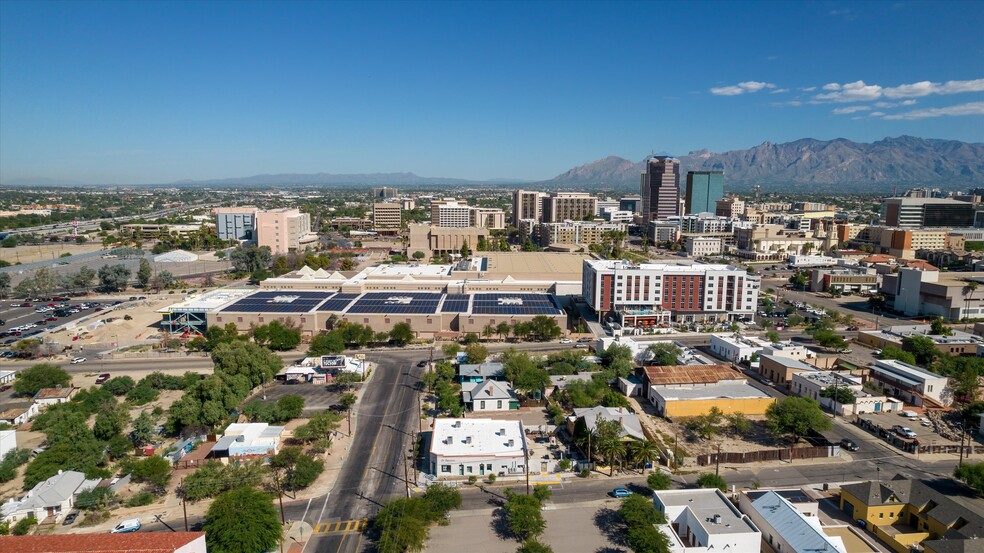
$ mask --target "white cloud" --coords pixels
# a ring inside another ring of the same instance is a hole
[[[779,89],[772,90],[771,89],[770,94],[777,94],[789,92],[789,89],[785,88],[781,88]]]
[[[975,80],[959,81],[952,80],[942,83],[927,81],[923,81],[890,87],[884,87],[874,84],[870,85],[861,80],[846,84],[832,83],[825,84],[822,89],[829,92],[816,95],[817,100],[836,102],[847,102],[870,101],[882,98],[895,99],[924,97],[935,94],[943,95],[970,92],[984,92],[984,78]],[[897,105],[912,105],[901,103]]]
[[[869,117],[881,117],[885,116],[885,113],[880,111],[874,111],[869,114]]]
[[[812,92],[816,90],[816,88],[817,87],[814,86],[810,87],[800,88],[799,90],[806,92]]]
[[[763,82],[751,81],[747,81],[730,86],[710,88],[710,92],[715,95],[724,96],[731,96],[740,95],[746,93],[754,93],[764,89],[772,89],[777,88],[775,84]]]
[[[801,106],[802,102],[798,100],[790,100],[792,101],[780,102],[774,102],[770,105],[777,107],[792,106]]]
[[[901,102],[900,101],[899,105],[906,106],[913,105],[919,102],[916,101],[918,100],[905,100]]]
[[[939,108],[929,108],[894,114],[885,116],[884,119],[889,120],[914,120],[946,116],[984,115],[984,101],[972,102]]]
[[[823,86],[824,90],[828,90],[832,92],[817,95],[815,99],[837,102],[845,102],[868,101],[875,100],[882,96],[883,91],[882,87],[875,85],[867,85],[864,81],[860,80],[855,82],[840,85],[833,83]]]
[[[902,106],[907,106],[916,104],[918,102],[915,100],[905,100],[900,102],[884,102],[884,101],[873,103],[874,107],[884,109],[888,108],[892,108]]]
[[[832,113],[838,115],[849,114],[864,111],[870,110],[871,108],[867,106],[850,106],[848,107],[832,109]]]

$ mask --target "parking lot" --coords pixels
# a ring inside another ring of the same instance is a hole
[[[43,338],[44,333],[54,330],[79,319],[109,310],[117,302],[122,303],[122,300],[114,298],[66,298],[57,300],[53,299],[39,301],[29,300],[5,301],[0,304],[0,320],[4,320],[4,325],[0,327],[0,347],[8,347],[16,341],[27,338]],[[21,331],[19,336],[10,333],[11,329],[31,323],[36,324],[35,328]],[[56,309],[78,310],[74,313],[67,313],[63,316],[56,316]],[[44,313],[37,313],[38,307],[65,306],[58,308],[54,308]],[[83,309],[79,306],[84,303],[91,305],[88,309]]]
[[[910,429],[920,444],[927,445],[957,445],[953,441],[945,439],[935,432],[933,425],[919,412],[919,418],[911,419],[896,413],[870,413],[859,416],[860,418],[880,427],[883,431],[882,438],[889,443],[901,448],[910,441],[892,429],[897,426]],[[890,434],[890,436],[883,435]]]
[[[310,415],[327,410],[333,405],[339,404],[341,395],[332,385],[319,385],[307,383],[287,384],[278,381],[266,387],[259,393],[251,397],[250,400],[259,399],[269,401],[275,401],[286,395],[296,395],[304,398],[305,404],[303,412],[305,416]]]

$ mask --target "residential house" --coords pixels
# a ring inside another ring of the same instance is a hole
[[[843,485],[840,494],[840,507],[851,519],[862,521],[867,529],[896,551],[912,551],[914,546],[921,545],[926,552],[941,553],[980,551],[980,537],[984,535],[984,501],[977,499],[965,498],[955,499],[931,487],[923,481],[898,475],[885,481],[872,481]]]
[[[474,412],[486,412],[514,410],[519,408],[519,400],[510,383],[491,380],[486,380],[480,383],[470,382],[462,383],[462,392],[463,402],[468,409]]]
[[[43,388],[38,391],[33,398],[34,402],[45,408],[56,404],[68,402],[78,392],[79,388],[73,387],[59,387],[53,388]]]
[[[33,515],[39,522],[43,522],[49,517],[58,517],[62,513],[67,513],[73,508],[76,494],[99,485],[100,479],[87,480],[84,473],[76,471],[63,471],[59,470],[57,474],[37,484],[25,495],[19,500],[11,499],[0,508],[3,520],[12,523]]]
[[[811,372],[800,372],[793,375],[789,390],[798,396],[811,398],[815,400],[823,407],[829,409],[843,416],[858,414],[901,411],[904,405],[902,401],[882,395],[871,394],[863,388],[861,377],[847,373],[828,371],[815,371]],[[856,400],[849,404],[842,404],[822,395],[824,391],[831,388],[852,390]]]
[[[615,408],[598,406],[590,408],[575,408],[573,417],[568,417],[568,431],[573,434],[574,426],[578,420],[583,420],[585,427],[595,431],[600,420],[617,420],[621,426],[621,437],[624,441],[635,440],[646,440],[639,417],[635,414],[622,407]]]
[[[953,400],[948,378],[907,363],[896,360],[876,360],[875,364],[870,367],[870,374],[873,380],[885,391],[886,395],[898,398],[911,405],[922,406],[928,403],[944,406],[950,405]]]
[[[26,423],[39,413],[39,404],[35,403],[22,403],[13,406],[9,406],[0,413],[0,423],[6,423],[15,426]]]
[[[779,386],[788,389],[792,380],[792,376],[797,373],[803,372],[818,371],[817,367],[808,364],[795,358],[765,354],[763,353],[760,357],[760,362],[759,371],[761,376]]]
[[[17,448],[16,431],[14,430],[2,430],[0,433],[0,460],[10,451]]]
[[[550,375],[551,386],[547,391],[546,396],[550,397],[554,394],[560,391],[565,390],[568,385],[573,382],[590,382],[593,378],[592,373],[581,373],[583,374],[567,375]]]
[[[12,384],[14,380],[16,375],[16,371],[0,370],[0,385]]]
[[[520,420],[499,420],[475,418],[466,419],[438,418],[434,423],[429,454],[430,473],[439,478],[478,476],[489,474],[504,475],[525,474],[526,470],[528,453],[523,424]]]
[[[749,518],[741,513],[718,488],[707,489],[665,490],[653,492],[653,500],[656,510],[664,514],[668,523],[658,527],[669,539],[670,553],[714,553],[724,551],[743,552],[758,552],[761,548],[762,534]]]
[[[266,423],[233,423],[227,427],[222,437],[217,440],[216,444],[212,449],[211,457],[220,458],[266,458],[276,454],[280,448],[282,435],[286,427],[281,426],[272,426]]]
[[[101,553],[112,552],[167,553],[206,553],[206,541],[204,532],[139,532],[137,533],[104,533],[16,536],[0,538],[5,553]]]
[[[739,412],[748,415],[761,415],[776,399],[749,384],[744,376],[729,365],[685,365],[681,366],[647,366],[640,370],[643,381],[643,393],[656,408],[659,414],[667,418],[705,415],[713,406],[728,414]]]
[[[721,358],[737,364],[746,361],[750,361],[752,357],[761,352],[763,348],[769,346],[770,342],[766,340],[744,335],[736,334],[712,334],[710,347],[712,352],[716,355]]]
[[[503,363],[493,362],[486,362],[479,364],[459,364],[458,369],[458,379],[460,383],[471,382],[479,383],[488,380],[505,380]]]
[[[824,552],[829,553],[848,553],[842,537],[828,535],[824,532],[818,516],[808,516],[796,508],[791,502],[775,491],[767,491],[753,500],[743,495],[739,507],[762,534],[762,538],[774,551],[796,553]]]

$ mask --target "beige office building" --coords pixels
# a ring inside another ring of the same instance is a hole
[[[257,225],[257,245],[261,247],[268,246],[273,254],[283,254],[300,251],[315,244],[317,240],[317,235],[311,232],[310,214],[302,213],[297,208],[286,208],[277,210],[261,211],[256,214]]]
[[[539,221],[541,217],[541,212],[542,202],[544,195],[542,192],[522,190],[517,190],[513,192],[512,213],[511,218],[513,226],[520,228],[519,222],[528,220]]]
[[[549,223],[562,222],[568,220],[582,220],[593,217],[596,211],[597,198],[587,193],[573,192],[554,192],[542,200],[542,222]]]
[[[373,203],[373,227],[379,234],[393,234],[399,232],[402,226],[402,207],[400,203]]]
[[[424,252],[426,259],[447,254],[456,254],[460,252],[462,246],[466,243],[473,252],[482,236],[487,241],[491,235],[489,229],[476,227],[441,227],[425,224],[410,224],[409,229],[409,240],[407,250],[407,254],[411,256],[418,251]]]

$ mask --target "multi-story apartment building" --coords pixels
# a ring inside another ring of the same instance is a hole
[[[399,232],[402,226],[402,205],[399,203],[373,203],[373,227],[379,234],[391,234]]]
[[[717,216],[731,218],[739,218],[743,216],[745,212],[745,202],[741,200],[738,197],[734,196],[715,201],[715,213]]]
[[[541,218],[541,209],[542,199],[544,195],[542,192],[522,190],[515,190],[513,194],[512,211],[511,218],[513,226],[520,228],[519,221],[539,221]]]
[[[441,227],[450,227],[459,228],[471,226],[471,207],[466,203],[451,199],[431,201],[431,224]]]
[[[754,314],[761,280],[738,267],[716,264],[677,265],[660,263],[633,264],[625,260],[585,260],[583,264],[582,294],[588,305],[598,313],[621,312],[623,320],[630,318],[634,326],[649,326],[663,322],[668,318],[679,321],[725,320]]]
[[[565,221],[558,223],[543,223],[538,226],[539,241],[542,246],[547,247],[557,244],[574,244],[587,245],[601,243],[605,240],[607,233],[615,231],[627,232],[626,224],[604,222],[584,221]]]
[[[623,196],[619,201],[619,211],[627,211],[635,213],[640,213],[642,200],[641,196],[633,195]]]
[[[642,215],[645,222],[656,219],[663,219],[680,214],[680,161],[665,156],[655,156],[647,161],[645,170],[641,176],[640,192],[642,199]]]
[[[685,207],[687,215],[707,212],[715,214],[717,202],[724,196],[724,177],[722,171],[688,171],[686,179]]]
[[[256,242],[256,215],[259,210],[255,207],[249,206],[247,207],[220,207],[215,209],[217,237],[222,240],[233,240],[241,242]]]
[[[300,251],[309,246],[314,245],[317,240],[317,235],[311,232],[310,214],[301,212],[295,208],[284,208],[267,211],[259,211],[256,218],[257,222],[257,245],[269,247],[273,254],[282,254]]]
[[[884,253],[898,257],[908,259],[914,258],[916,250],[942,250],[948,246],[949,229],[938,228],[934,229],[924,229],[918,228],[910,229],[879,226],[869,226],[860,229],[856,235],[849,241],[854,245],[868,244],[874,247],[877,253]]]
[[[399,196],[399,191],[397,188],[385,187],[378,187],[372,189],[372,193],[374,198],[383,199],[387,199],[394,198]]]
[[[906,228],[941,227],[949,228],[968,227],[974,226],[975,216],[975,208],[972,203],[943,198],[926,198],[899,197],[883,199],[881,210],[881,216],[886,226]]]
[[[542,222],[550,223],[561,222],[568,220],[582,220],[593,217],[596,212],[597,199],[588,193],[576,192],[555,192],[542,199]]]
[[[469,216],[470,226],[492,229],[505,229],[505,213],[503,210],[496,208],[471,207]]]

